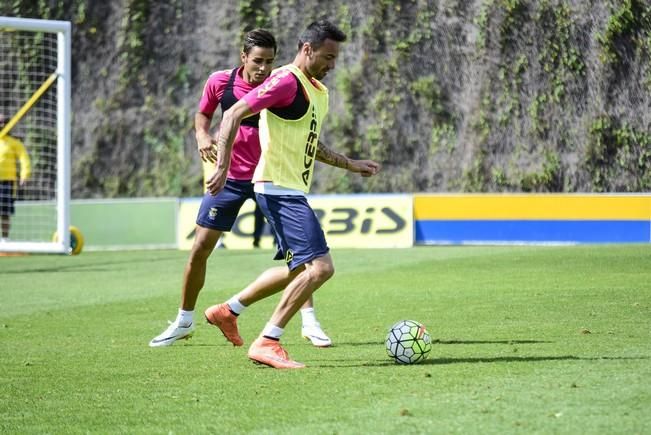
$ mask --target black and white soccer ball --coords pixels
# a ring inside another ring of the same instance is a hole
[[[426,359],[431,350],[431,338],[424,325],[416,321],[410,320],[401,320],[392,326],[389,331],[386,340],[386,346],[387,354],[398,363],[403,364],[414,364],[419,363]]]

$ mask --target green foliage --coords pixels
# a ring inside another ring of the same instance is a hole
[[[544,41],[542,50],[537,58],[543,69],[550,77],[548,95],[551,102],[558,104],[563,103],[568,83],[575,80],[580,80],[585,73],[585,66],[582,56],[573,44],[572,35],[575,31],[570,9],[568,4],[564,2],[559,5],[552,6],[545,1],[541,6],[538,18],[543,24],[550,25],[552,30]]]
[[[146,174],[142,174],[144,188],[149,191],[155,196],[164,196],[166,192],[173,192],[180,196],[187,190],[186,179],[190,171],[184,155],[185,150],[184,145],[185,135],[181,132],[175,132],[170,129],[161,130],[149,127],[143,132],[143,145],[149,148],[151,163]],[[172,113],[172,118],[181,117],[174,123],[187,124],[183,112]],[[167,174],[163,179],[158,174]],[[200,183],[195,176],[194,181]]]
[[[196,33],[196,27],[214,19],[198,12],[208,10],[205,2],[130,0],[117,3],[94,0],[13,0],[0,3],[0,15],[72,20],[73,24],[73,98],[78,116],[73,129],[74,197],[109,195],[172,195],[179,191],[200,194],[197,169],[185,169],[197,164],[191,117],[207,73],[225,66],[227,48],[213,44],[225,35],[234,40],[252,27],[268,27],[276,33],[281,48],[279,60],[289,60],[295,48],[296,33],[312,18],[332,18],[348,35],[335,70],[325,80],[333,103],[322,133],[329,145],[353,157],[371,157],[384,163],[382,176],[361,181],[318,170],[314,192],[439,190],[620,191],[648,189],[646,114],[651,86],[651,5],[642,0],[626,0],[587,4],[570,0],[482,0],[477,2],[424,0],[343,2],[241,0],[223,4],[223,18],[216,28]],[[28,75],[34,47],[21,47],[20,81]],[[597,113],[618,113],[618,118],[605,117],[611,127],[587,126]],[[120,152],[133,155],[133,162],[120,158]],[[170,40],[180,48],[170,50]],[[187,171],[184,181],[177,171]]]
[[[454,152],[455,147],[457,143],[457,135],[454,126],[448,123],[442,123],[440,124],[435,124],[431,131],[430,153],[435,154],[440,150],[441,150],[450,155]]]
[[[608,116],[600,116],[593,121],[590,128],[591,141],[588,146],[586,153],[585,167],[591,178],[593,189],[598,192],[621,191],[651,191],[651,132],[634,128],[625,121],[621,122],[615,118]],[[622,183],[623,179],[631,181]]]
[[[490,179],[490,176],[487,170],[487,151],[481,148],[475,151],[475,155],[469,168],[464,172],[463,190],[467,192],[488,192],[488,183]]]
[[[624,0],[618,3],[613,9],[604,32],[598,35],[597,39],[603,49],[601,55],[603,63],[610,64],[616,64],[626,60],[627,54],[633,52],[637,46],[645,46],[648,51],[648,39],[651,35],[651,7],[640,0]]]
[[[552,4],[546,0],[540,3],[533,13],[532,19],[539,24],[544,33],[539,41],[541,49],[535,59],[535,64],[541,71],[540,83],[536,92],[527,105],[527,113],[529,120],[531,139],[535,140],[547,137],[552,127],[550,123],[549,109],[565,103],[568,97],[568,90],[585,80],[585,63],[583,56],[574,45],[574,35],[577,31],[569,4],[563,1],[558,4]],[[520,53],[516,59],[512,67],[503,74],[504,88],[503,94],[512,96],[508,98],[504,97],[500,100],[508,102],[506,113],[510,115],[513,107],[520,107],[520,101],[515,95],[521,94],[526,91],[523,87],[523,74],[533,66],[526,53]],[[512,25],[522,27],[523,20]]]
[[[255,28],[270,28],[271,20],[278,15],[279,6],[275,0],[271,2],[263,0],[238,0],[238,10],[242,26],[242,35],[247,32]],[[270,8],[271,14],[266,11]]]
[[[361,81],[364,77],[360,66],[339,71],[336,77],[336,87],[340,91],[342,96],[341,101],[342,106],[340,110],[334,111],[329,114],[331,129],[330,136],[333,142],[339,144],[338,149],[344,152],[349,153],[351,157],[358,157],[363,151],[361,144],[361,138],[356,128],[355,122],[358,98],[361,93]]]
[[[496,6],[498,8],[505,14],[499,27],[501,38],[500,46],[501,50],[508,50],[512,45],[513,39],[519,27],[522,23],[526,21],[527,15],[527,2],[520,0],[499,0]]]
[[[548,97],[546,93],[538,94],[531,101],[531,103],[528,108],[528,114],[530,118],[532,132],[536,134],[539,137],[544,137],[545,133],[549,127],[544,117],[545,109],[548,101]]]
[[[476,48],[478,52],[482,52],[486,47],[487,43],[488,33],[490,29],[489,24],[490,16],[490,12],[492,8],[494,0],[483,0],[478,13],[475,18],[474,22],[478,30],[478,35],[476,41]]]
[[[492,182],[498,189],[498,191],[511,187],[507,176],[503,170],[496,168],[492,168]]]
[[[420,102],[420,106],[434,116],[441,118],[445,118],[447,115],[442,96],[441,89],[436,76],[432,74],[428,74],[417,78],[407,85],[411,93]]]
[[[561,149],[549,149],[543,153],[543,168],[539,171],[530,172],[523,169],[523,163],[531,159],[522,154],[505,168],[504,160],[515,152],[515,147],[524,145],[527,153],[536,156],[541,141],[556,143],[559,148],[568,141],[566,132],[562,126],[568,110],[579,99],[585,98],[586,84],[586,53],[577,46],[583,31],[572,9],[572,3],[565,0],[533,3],[514,0],[485,0],[480,6],[475,20],[479,34],[476,46],[476,55],[479,62],[496,63],[495,67],[488,70],[494,84],[481,88],[480,103],[474,113],[472,125],[477,138],[473,141],[476,157],[465,172],[466,186],[477,190],[562,191],[567,188],[563,175],[563,157]]]
[[[600,59],[611,71],[630,80],[629,76],[635,64],[643,65],[645,71],[641,84],[643,88],[641,92],[651,92],[651,4],[638,0],[627,0],[616,3],[611,9],[611,14],[603,31],[596,36],[601,48]]]
[[[148,97],[145,103],[137,112],[125,114],[118,118],[114,116],[110,123],[103,123],[99,127],[97,140],[92,151],[73,160],[73,169],[75,176],[73,182],[83,186],[87,189],[98,192],[99,196],[108,198],[123,197],[189,196],[201,186],[201,171],[192,171],[192,162],[187,158],[186,143],[191,131],[191,120],[184,108],[164,107],[156,106],[152,98]],[[122,136],[133,118],[141,120],[141,131],[118,150],[113,144],[123,142]],[[99,100],[96,104],[103,104]]]
[[[521,180],[521,190],[524,192],[562,192],[564,187],[563,183],[561,163],[559,156],[554,151],[549,151],[544,154],[544,161],[540,172],[536,172],[526,173]]]
[[[191,163],[186,154],[186,144],[192,123],[187,109],[178,105],[178,95],[189,93],[194,80],[188,64],[183,62],[176,63],[173,73],[165,77],[166,83],[161,94],[154,94],[158,84],[151,81],[154,52],[159,47],[152,47],[150,29],[156,5],[147,0],[129,0],[122,12],[120,25],[117,31],[117,63],[102,68],[98,74],[105,80],[116,79],[116,86],[106,98],[98,97],[93,100],[93,106],[101,115],[101,119],[95,131],[98,135],[90,151],[83,155],[76,156],[73,163],[75,175],[73,184],[102,197],[159,196],[186,196],[200,185],[201,171],[192,173]],[[90,34],[94,34],[95,24],[88,21],[86,8],[79,7],[78,12],[80,27],[87,27]],[[169,16],[177,20],[183,20],[183,11],[178,2],[172,2],[166,5]],[[161,26],[165,34],[173,33],[173,26]]]
[[[123,98],[126,91],[135,84],[140,87],[147,88],[147,84],[146,77],[143,73],[147,58],[147,48],[144,42],[151,9],[150,0],[128,0],[124,13],[118,35],[119,68],[118,87],[116,94],[116,98]]]

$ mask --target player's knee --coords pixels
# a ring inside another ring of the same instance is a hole
[[[322,283],[326,281],[331,278],[334,274],[334,265],[331,263],[317,263],[315,267],[313,268],[312,273],[312,277],[315,282]]]
[[[210,253],[203,250],[193,249],[190,254],[190,255],[188,259],[188,264],[190,265],[194,265],[205,264],[210,254]]]
[[[212,252],[214,248],[215,244],[208,240],[203,238],[199,238],[195,240],[191,253],[191,259],[200,259],[204,260],[208,258]]]

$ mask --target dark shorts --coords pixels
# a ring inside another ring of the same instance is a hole
[[[324,256],[329,252],[324,233],[314,212],[309,205],[306,198],[302,196],[271,195],[256,193],[256,200],[276,236],[279,247],[279,253],[275,259],[284,259],[291,271],[316,258]]]
[[[214,196],[209,193],[205,194],[202,200],[196,221],[197,225],[214,230],[225,231],[230,231],[244,202],[248,199],[255,200],[253,189],[253,184],[249,181],[237,181],[228,179],[224,189]]]
[[[14,185],[15,181],[0,181],[0,215],[5,216],[11,215],[15,214],[15,206]]]

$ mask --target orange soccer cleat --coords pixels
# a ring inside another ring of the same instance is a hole
[[[248,351],[248,357],[255,362],[279,369],[297,369],[306,367],[302,363],[291,360],[283,347],[281,346],[279,341],[267,338],[261,336],[253,342]]]
[[[209,307],[204,313],[207,321],[211,324],[218,327],[229,342],[230,342],[235,346],[243,346],[243,340],[239,334],[237,324],[237,317],[230,310],[229,306],[225,303]]]

